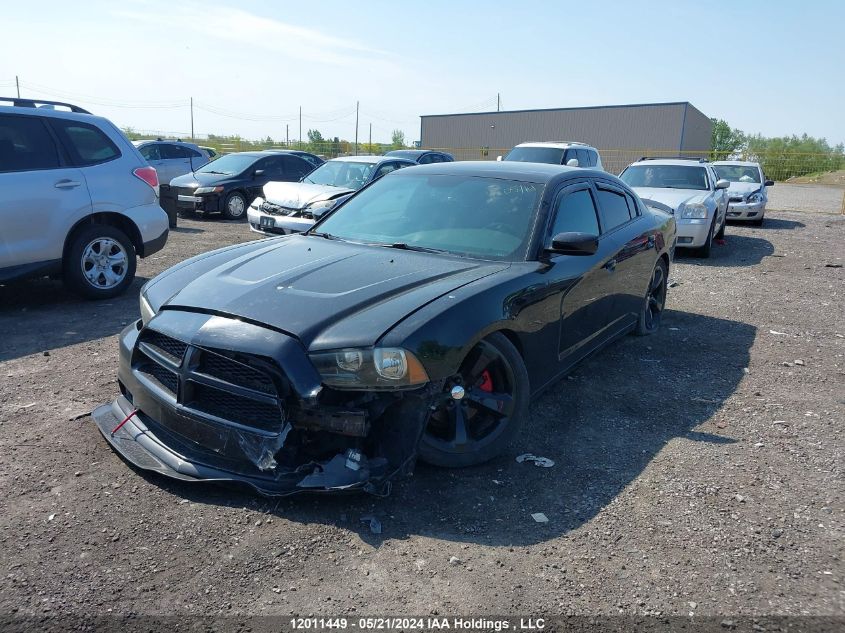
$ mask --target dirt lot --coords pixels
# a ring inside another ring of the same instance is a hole
[[[48,280],[0,290],[0,613],[35,614],[433,614],[806,614],[845,615],[845,489],[843,485],[845,397],[845,269],[845,239],[845,217],[778,212],[761,228],[732,226],[710,261],[679,257],[670,275],[679,285],[672,288],[662,331],[651,339],[629,337],[597,355],[532,405],[528,431],[504,457],[486,465],[457,472],[421,466],[387,498],[303,496],[278,502],[219,487],[178,483],[133,471],[107,445],[85,412],[115,397],[116,334],[138,316],[137,291],[143,280],[191,254],[252,238],[243,224],[183,221],[163,252],[138,266],[141,278],[124,298],[101,304],[79,301]],[[552,469],[515,463],[514,456],[527,451],[555,460]],[[382,521],[384,533],[374,535],[360,519],[372,513]],[[531,519],[538,511],[549,517],[546,524]]]

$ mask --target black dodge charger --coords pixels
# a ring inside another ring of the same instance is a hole
[[[393,477],[410,473],[417,457],[435,465],[458,467],[477,464],[500,454],[527,421],[529,400],[588,355],[625,333],[651,334],[659,327],[666,296],[667,276],[675,244],[674,217],[645,206],[623,182],[605,172],[529,163],[460,162],[435,164],[396,171],[359,191],[306,233],[237,245],[190,258],[148,282],[141,292],[141,319],[120,334],[119,398],[93,412],[104,438],[133,465],[180,479],[242,482],[269,496],[309,491],[361,489],[382,493]]]

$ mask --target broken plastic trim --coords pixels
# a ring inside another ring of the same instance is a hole
[[[287,421],[279,434],[273,437],[264,437],[249,433],[249,434],[238,431],[233,431],[244,454],[254,465],[262,471],[267,471],[275,469],[277,465],[275,458],[276,453],[283,447],[288,434],[293,427]]]

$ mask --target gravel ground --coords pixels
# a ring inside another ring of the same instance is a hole
[[[188,485],[133,471],[112,452],[86,413],[115,396],[116,333],[138,315],[137,292],[143,278],[123,298],[105,303],[81,302],[47,279],[0,290],[0,614],[419,614],[548,614],[845,615],[843,548],[845,521],[842,424],[845,411],[845,270],[827,265],[844,264],[845,217],[775,212],[764,228],[732,226],[710,261],[679,257],[670,275],[675,280],[661,332],[650,338],[628,337],[592,358],[533,404],[526,432],[504,457],[482,466],[455,472],[421,466],[386,499],[365,496],[301,497],[276,502],[215,485]],[[163,252],[139,265],[139,277],[147,278],[191,254],[252,238],[243,224],[183,220]],[[515,463],[515,455],[529,451],[555,460],[551,469]],[[384,532],[375,535],[360,518],[378,516]],[[531,513],[545,513],[548,523],[534,522]]]
[[[775,186],[767,188],[768,202],[766,209],[786,211],[799,211],[811,213],[836,214],[845,213],[845,192],[841,187],[800,184],[791,184],[779,182]]]

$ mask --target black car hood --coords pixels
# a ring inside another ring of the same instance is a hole
[[[179,176],[171,180],[170,185],[174,187],[189,187],[219,185],[227,183],[226,182],[238,179],[239,175],[210,173],[204,172],[194,172]]]
[[[299,235],[248,244],[185,262],[150,283],[147,289],[152,299],[171,297],[163,302],[166,309],[178,308],[231,315],[282,331],[298,338],[310,350],[373,345],[394,325],[423,306],[461,286],[507,268],[507,262],[487,262],[329,240],[317,237]]]

